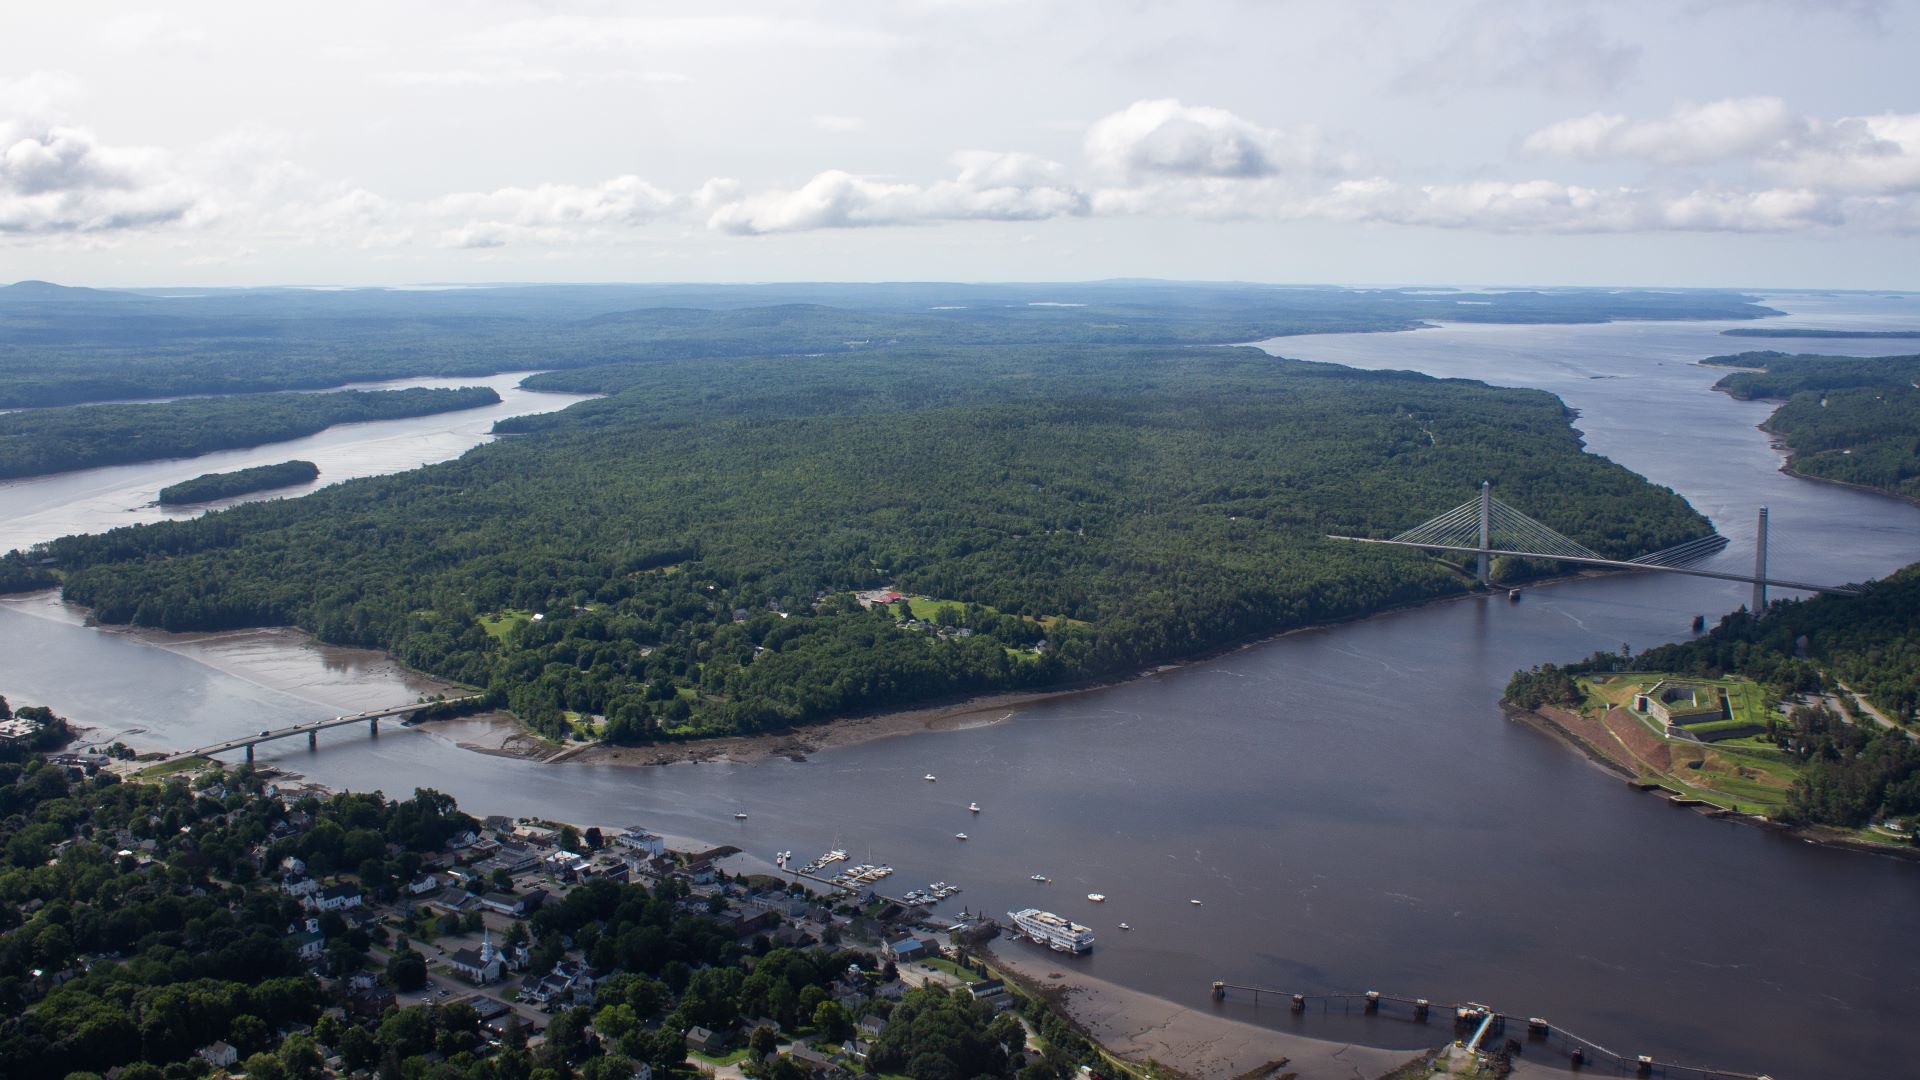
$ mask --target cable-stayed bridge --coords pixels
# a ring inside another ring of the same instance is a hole
[[[1850,595],[1862,591],[1856,584],[1827,585],[1768,577],[1768,509],[1759,508],[1754,571],[1750,574],[1707,569],[1698,565],[1722,552],[1730,542],[1718,533],[1628,560],[1605,558],[1493,497],[1490,482],[1483,482],[1478,496],[1428,521],[1388,539],[1330,535],[1329,539],[1475,554],[1479,582],[1490,585],[1490,561],[1493,556],[1514,556],[1620,569],[1657,571],[1752,583],[1754,589],[1752,611],[1765,610],[1768,586],[1801,591]]]

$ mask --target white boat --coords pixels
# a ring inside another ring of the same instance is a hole
[[[1202,906],[1202,901],[1198,899],[1190,899],[1189,903],[1194,906]]]
[[[968,839],[968,834],[961,832],[954,835],[956,840],[964,841]]]
[[[737,820],[744,820],[748,818],[747,812],[737,812],[734,816]]]
[[[1094,942],[1094,934],[1090,928],[1072,922],[1054,913],[1029,908],[1009,913],[1009,918],[1020,932],[1036,943],[1046,945],[1056,951],[1077,954],[1090,949]]]
[[[1030,880],[1037,882],[1045,883],[1050,882],[1050,879],[1044,875],[1036,873],[1037,874],[1030,875]]]
[[[981,812],[979,804],[976,802],[971,802],[968,807],[969,811],[976,814]]]
[[[1088,900],[1097,903],[1102,903],[1107,899],[1103,893],[1090,893],[1086,895]]]
[[[1130,925],[1126,922],[1122,922],[1117,925],[1120,930],[1126,931],[1131,929]]]
[[[936,781],[937,777],[933,773],[929,773],[924,776],[925,780],[929,782]]]

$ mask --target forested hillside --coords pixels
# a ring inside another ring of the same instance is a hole
[[[450,389],[413,388],[397,390],[240,395],[145,404],[116,404],[37,409],[0,414],[0,480],[135,462],[197,456],[219,450],[249,447],[304,437],[338,424],[429,415],[497,404],[501,399],[495,390],[485,386]]]
[[[1324,540],[1325,532],[1389,535],[1463,500],[1483,478],[1554,527],[1609,555],[1638,555],[1709,530],[1678,497],[1582,450],[1562,403],[1543,393],[1281,360],[1250,349],[1059,348],[876,351],[848,356],[641,364],[577,373],[615,396],[501,426],[524,434],[416,472],[339,484],[299,499],[253,504],[198,519],[63,539],[48,549],[66,575],[66,594],[104,620],[186,630],[290,622],[330,640],[389,648],[413,666],[488,688],[540,731],[560,733],[566,712],[606,718],[604,735],[624,740],[758,730],[965,692],[1047,684],[1134,670],[1238,639],[1461,591],[1466,579],[1432,561]],[[885,585],[954,602],[945,625],[897,624],[896,611],[861,609],[849,591]]]
[[[508,371],[694,357],[857,352],[890,344],[1216,344],[1300,333],[1410,329],[1438,319],[1481,322],[1592,322],[1613,319],[1755,318],[1775,313],[1739,293],[1703,290],[1649,292],[1572,290],[1466,293],[1131,281],[1029,285],[946,284],[671,286],[534,286],[416,291],[373,289],[330,291],[288,289],[125,292],[65,288],[35,281],[0,288],[0,408],[165,396],[314,389],[415,375],[472,376]]]
[[[1741,398],[1782,398],[1786,402],[1761,426],[1781,438],[1791,451],[1787,469],[1797,474],[1863,486],[1911,499],[1920,497],[1920,355],[1859,358],[1755,352],[1707,359],[1707,364],[1764,367],[1765,371],[1745,371],[1725,376],[1715,386]]]

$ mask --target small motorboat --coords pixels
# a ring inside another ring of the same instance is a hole
[[[924,777],[925,780],[931,782],[936,781],[937,777],[931,773],[927,773]]]
[[[1198,899],[1190,899],[1189,903],[1194,906],[1202,906],[1202,901]]]
[[[981,812],[981,808],[977,802],[970,802],[968,809],[971,812],[976,814]]]
[[[1045,883],[1050,882],[1050,879],[1044,875],[1037,873],[1029,876],[1031,881]]]
[[[1130,925],[1125,922],[1118,923],[1118,928],[1123,931],[1127,931],[1131,929]]]
[[[744,820],[748,818],[748,814],[744,812],[738,812],[733,816],[738,820]]]
[[[1088,893],[1087,898],[1090,902],[1101,903],[1107,899],[1103,893]]]
[[[965,841],[969,839],[968,835],[963,832],[955,833],[955,839],[961,841]]]

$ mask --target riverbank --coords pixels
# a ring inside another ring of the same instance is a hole
[[[1601,720],[1573,710],[1547,706],[1537,709],[1524,709],[1504,701],[1500,704],[1506,715],[1575,749],[1598,767],[1643,790],[1671,799],[1682,795],[1695,805],[1675,805],[1780,833],[1810,844],[1920,863],[1920,847],[1874,842],[1852,833],[1823,826],[1795,825],[1714,805],[1689,787],[1682,793],[1682,783],[1663,770],[1657,769]],[[1665,754],[1665,746],[1654,751],[1649,744],[1660,741],[1650,732],[1645,732],[1649,745],[1642,748],[1657,756]]]
[[[1143,1065],[1150,1060],[1190,1077],[1292,1076],[1304,1080],[1326,1077],[1372,1078],[1385,1076],[1423,1055],[1419,1051],[1389,1050],[1309,1037],[1215,1015],[1199,1007],[1161,998],[1080,973],[1066,973],[1072,963],[1038,953],[1027,956],[1015,942],[981,950],[992,969],[1052,1003],[1094,1041],[1119,1058]],[[1196,987],[1195,995],[1205,1001],[1206,987]]]

